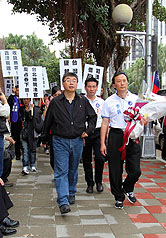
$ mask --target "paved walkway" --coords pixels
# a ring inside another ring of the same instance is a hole
[[[109,190],[108,165],[105,163],[104,178],[104,192],[100,194],[94,189],[93,195],[85,193],[86,186],[82,164],[79,167],[79,174],[78,191],[76,195],[76,204],[71,205],[71,212],[62,216],[59,211],[56,201],[56,191],[54,187],[53,174],[49,164],[49,157],[42,152],[42,147],[38,152],[38,168],[37,173],[31,173],[27,176],[21,175],[21,161],[13,161],[13,165],[12,172],[9,178],[14,183],[14,187],[6,189],[12,194],[10,196],[15,206],[9,210],[11,218],[20,220],[20,226],[17,230],[17,234],[9,237],[22,238],[28,237],[49,238],[65,238],[69,237],[74,238],[90,238],[88,237],[98,238],[166,238],[166,168],[164,168],[164,162],[159,160],[150,160],[141,162],[142,171],[142,175],[136,186],[135,192],[138,202],[132,206],[126,199],[124,205],[124,209],[120,210],[113,207],[115,202]]]

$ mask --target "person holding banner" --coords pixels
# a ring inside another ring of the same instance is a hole
[[[128,91],[128,76],[123,72],[118,72],[113,76],[112,81],[113,86],[116,90],[116,93],[106,99],[103,106],[102,115],[103,119],[101,129],[101,152],[104,156],[108,153],[109,175],[110,181],[111,191],[114,196],[116,201],[115,208],[123,209],[123,202],[125,199],[125,194],[131,203],[136,203],[136,198],[134,194],[134,185],[138,180],[141,174],[140,163],[140,157],[141,153],[140,146],[137,140],[129,139],[128,143],[126,146],[126,162],[125,164],[126,168],[127,176],[123,183],[122,182],[123,165],[124,161],[122,157],[122,152],[119,151],[123,144],[124,132],[126,124],[123,112],[130,107],[134,108],[138,96],[133,94]],[[108,138],[108,147],[106,150],[105,140],[107,129],[110,123],[110,130]],[[141,123],[147,124],[147,119],[141,118]]]
[[[42,113],[39,107],[34,106],[34,104],[30,104],[30,98],[23,98],[23,105],[24,106],[20,107],[19,113],[19,117],[22,123],[21,137],[22,149],[22,157],[23,166],[22,171],[23,175],[28,175],[30,169],[32,172],[36,172],[36,150],[38,137],[42,130],[43,123],[42,114]]]
[[[12,89],[13,93],[13,94],[10,95],[8,99],[8,103],[10,107],[10,115],[11,131],[11,135],[15,142],[15,148],[16,160],[20,160],[21,152],[20,134],[21,130],[21,123],[18,116],[19,109],[20,105],[19,98],[19,87],[17,84],[16,87]]]
[[[4,156],[4,134],[9,132],[7,127],[6,125],[6,121],[10,113],[10,108],[7,102],[7,100],[4,94],[1,89],[0,87],[0,179],[3,173]]]
[[[86,191],[88,193],[93,193],[93,187],[96,182],[96,188],[98,192],[103,192],[104,189],[102,183],[102,177],[104,166],[105,159],[103,155],[101,154],[100,149],[100,132],[102,120],[101,113],[102,108],[104,101],[104,100],[96,96],[96,93],[98,89],[98,82],[94,77],[90,77],[85,80],[85,84],[86,96],[88,100],[94,109],[97,115],[97,122],[95,130],[87,137],[86,136],[85,140],[82,157],[83,159],[83,165],[85,173],[85,179],[88,185]],[[95,165],[95,179],[93,179],[92,157],[92,149],[94,150],[95,158],[94,157]]]
[[[95,129],[97,116],[93,108],[85,97],[77,94],[76,92],[78,80],[78,78],[76,74],[69,72],[63,75],[62,82],[64,90],[61,95],[54,98],[50,103],[47,111],[45,120],[44,124],[43,139],[43,144],[47,139],[47,135],[49,135],[51,129],[52,137],[52,142],[54,153],[54,173],[55,185],[58,197],[57,198],[57,202],[60,209],[61,214],[65,214],[71,211],[69,205],[75,203],[75,198],[76,188],[78,177],[78,167],[82,153],[83,147],[83,138],[87,137],[91,132]]]

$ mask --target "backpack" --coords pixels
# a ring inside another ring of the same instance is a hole
[[[43,126],[43,122],[44,124],[42,117],[42,113],[40,109],[41,108],[35,107],[34,108],[34,112],[33,121],[33,125],[36,132],[40,134],[42,132]]]

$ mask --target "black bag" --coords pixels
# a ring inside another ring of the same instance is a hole
[[[6,125],[6,118],[4,117],[0,117],[0,135],[6,134],[10,132],[9,131]]]
[[[25,120],[23,123],[23,128],[21,134],[22,134],[22,138],[23,140],[27,140],[28,138],[28,124]]]
[[[40,134],[42,132],[43,126],[42,112],[41,112],[40,108],[36,107],[34,109],[33,123],[35,131]]]

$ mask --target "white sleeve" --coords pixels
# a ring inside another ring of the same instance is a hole
[[[110,118],[109,107],[108,106],[107,99],[106,102],[105,100],[103,105],[101,114],[102,118]]]
[[[7,102],[6,104],[2,105],[1,103],[0,106],[0,116],[2,116],[8,118],[8,117],[10,114],[10,108]]]

